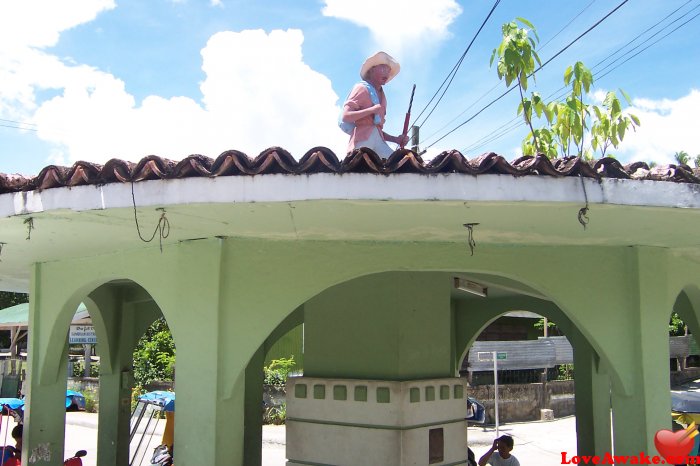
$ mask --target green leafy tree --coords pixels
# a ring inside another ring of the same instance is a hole
[[[600,151],[601,157],[612,156],[608,152],[611,147],[617,148],[629,129],[635,129],[640,123],[636,116],[623,112],[621,102],[615,92],[609,92],[601,107],[585,103],[585,97],[590,91],[594,81],[592,72],[580,60],[564,71],[564,84],[572,89],[564,101],[545,102],[538,93],[533,92],[529,98],[525,96],[529,77],[535,82],[535,63],[542,64],[535,50],[538,40],[535,27],[528,21],[521,17],[502,26],[502,41],[491,55],[491,66],[498,57],[497,69],[498,75],[509,86],[516,81],[520,94],[520,102],[516,113],[522,114],[530,130],[522,143],[523,155],[543,154],[547,156],[570,155],[573,148],[578,157],[591,159],[593,152]],[[539,129],[534,126],[534,119],[544,119],[547,124]],[[629,97],[621,90],[624,99],[629,103]],[[534,35],[534,39],[528,35],[529,31]],[[519,27],[519,23],[529,28]],[[590,140],[590,148],[586,147]]]
[[[674,154],[674,158],[678,164],[683,165],[688,165],[690,158],[689,154],[685,151],[679,151]]]
[[[264,367],[264,384],[268,385],[281,386],[285,385],[289,374],[293,369],[295,365],[294,357],[292,356],[289,358],[281,358],[272,360],[269,365]]]
[[[168,326],[164,318],[160,318],[153,323],[146,331],[144,335],[137,344],[133,354],[134,377],[137,387],[142,387],[154,381],[172,381],[174,375],[175,353],[175,346],[173,338]]]
[[[28,294],[0,291],[0,309],[2,309],[24,303],[26,303],[30,300]]]
[[[696,168],[700,168],[700,154],[698,154],[694,159],[694,164]]]
[[[592,146],[593,150],[601,150],[601,157],[605,157],[607,151],[611,146],[617,148],[621,141],[623,140],[628,129],[633,129],[640,125],[640,121],[635,115],[631,114],[627,115],[623,113],[621,103],[614,90],[607,93],[603,103],[603,107],[593,106],[594,111],[597,119],[593,125],[591,132],[592,134]],[[620,91],[627,103],[630,103],[629,96],[621,90]]]
[[[571,91],[569,96],[567,97],[565,105],[558,105],[557,124],[561,119],[566,119],[566,128],[569,133],[557,132],[561,138],[565,136],[574,143],[580,156],[584,156],[584,138],[588,125],[590,112],[589,107],[584,101],[584,91],[587,95],[593,82],[593,77],[591,71],[580,61],[571,66],[567,67],[564,73],[564,82],[566,86],[571,86]],[[566,143],[566,150],[562,154],[569,155],[570,144]]]
[[[27,303],[29,299],[28,294],[0,291],[0,309],[14,306],[18,304]],[[7,348],[11,345],[10,331],[9,330],[0,332],[0,347]]]
[[[669,336],[680,336],[685,335],[686,324],[679,316],[675,311],[671,315],[669,323]]]
[[[506,86],[510,87],[513,82],[517,83],[520,96],[520,104],[518,108],[518,114],[522,113],[524,119],[530,129],[533,140],[533,146],[536,151],[541,151],[538,136],[543,136],[535,131],[532,122],[533,112],[540,116],[544,109],[542,99],[537,96],[526,98],[524,93],[528,88],[528,80],[531,75],[534,81],[535,62],[541,66],[541,61],[536,51],[536,47],[539,40],[534,26],[528,20],[518,17],[513,21],[502,25],[502,40],[499,46],[493,50],[490,61],[492,67],[495,58],[499,58],[496,67],[499,79],[505,79]],[[534,39],[528,35],[531,30]],[[527,27],[519,27],[519,23]]]

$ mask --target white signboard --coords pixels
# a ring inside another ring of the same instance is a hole
[[[94,326],[76,325],[70,325],[69,344],[96,344],[97,340],[94,328]]]

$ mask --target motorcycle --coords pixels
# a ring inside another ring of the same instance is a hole
[[[87,455],[87,450],[79,450],[71,457],[65,460],[63,464],[65,466],[82,466],[83,463],[81,458]],[[4,462],[2,466],[21,466],[21,460],[17,457],[11,457]],[[12,447],[7,447],[14,449]]]
[[[85,450],[80,450],[75,453],[73,457],[69,458],[64,461],[64,466],[82,466],[83,464],[82,460],[81,458],[87,455],[87,451]]]

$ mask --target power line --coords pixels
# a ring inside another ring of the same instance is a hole
[[[593,4],[597,0],[593,0],[587,5],[575,16],[563,27],[556,33],[546,42],[538,48],[538,51],[543,49],[554,39],[559,35],[566,29]]]
[[[700,16],[700,13],[698,13],[685,22],[678,26],[674,29],[654,42],[622,62],[617,66],[613,68],[604,74],[599,77],[601,78],[605,76],[641,53],[657,43],[682,27],[694,19]]]
[[[9,125],[0,123],[0,127],[4,127],[9,128],[22,130],[33,131],[35,132],[38,131],[38,128],[33,128],[17,126]],[[1,121],[7,121],[5,120],[0,120]]]
[[[486,17],[456,64],[427,104],[415,119],[413,125],[419,119],[435,98],[447,81],[449,81],[437,102],[435,104],[432,109],[419,126],[423,125],[431,115],[444,96],[452,82],[467,53],[493,13],[501,0],[496,0],[490,11]]]
[[[622,46],[620,47],[614,52],[606,57],[602,60],[595,64],[592,69],[596,68],[603,63],[614,56],[621,51],[626,47],[634,42],[645,34],[650,31],[670,17],[681,9],[688,4],[695,0],[688,0],[684,4],[677,8],[660,20],[640,33],[632,39]]]
[[[601,79],[627,62],[699,16],[699,13],[695,15],[660,38],[647,46],[632,56],[602,74],[599,74],[611,65],[617,62],[633,51],[647,43],[654,37],[665,30],[678,21],[686,17],[700,6],[700,4],[684,13],[653,35],[645,39],[637,46],[611,62],[605,67],[593,75],[597,79]],[[501,130],[510,125],[515,121],[520,120],[520,116],[515,118],[493,130],[485,136],[472,143],[463,150],[465,153],[479,148],[499,138],[525,124],[521,122],[502,131]],[[622,46],[594,65],[591,70],[596,68],[613,56],[617,54],[626,47],[633,43],[642,36],[662,23],[667,19],[693,0],[690,0],[683,5],[670,13],[650,27],[646,29]],[[568,87],[563,86],[549,95],[545,100],[549,100],[553,96],[559,93]],[[565,92],[554,99],[556,100],[560,99],[568,92]]]
[[[533,71],[528,77],[539,71],[556,58],[569,48],[575,43],[594,29],[628,2],[630,0],[623,0],[622,2],[586,30]],[[424,149],[426,150],[471,121],[482,112],[516,88],[518,86],[513,86],[489,103],[465,121],[454,128]]]
[[[475,101],[467,107],[461,112],[441,127],[426,137],[425,140],[429,140],[434,136],[446,128],[472,108],[502,84],[498,81],[493,87],[484,93]],[[567,24],[551,37],[542,45],[538,47],[537,51],[540,51],[554,39],[558,36],[565,30],[593,4],[597,0],[593,0],[576,14],[573,18],[569,20]],[[692,1],[694,0],[687,0]]]
[[[609,63],[598,72],[604,71],[615,63],[624,58],[624,57],[648,42],[669,27],[687,16],[693,11],[700,8],[700,3],[680,16],[646,39],[641,43],[629,50]],[[664,38],[696,17],[695,16],[679,26],[658,40],[660,40]],[[632,58],[656,43],[655,42],[629,58]],[[664,21],[668,16],[652,27],[652,28]],[[641,34],[648,32],[651,28],[650,28],[645,31]]]
[[[19,129],[23,129],[32,130],[36,131],[36,129],[29,128],[25,128],[25,126],[28,126],[37,127],[37,125],[33,123],[29,123],[13,120],[0,118],[0,122],[3,122],[11,124],[11,125],[4,124],[0,124],[0,126]]]

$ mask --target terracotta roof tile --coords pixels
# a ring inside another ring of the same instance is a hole
[[[589,162],[574,156],[551,160],[543,156],[522,156],[510,162],[498,154],[488,153],[469,160],[456,150],[442,152],[426,163],[419,155],[407,150],[398,150],[385,160],[369,149],[354,150],[341,161],[328,147],[313,147],[297,162],[288,151],[278,147],[271,147],[252,159],[240,151],[231,150],[224,152],[215,159],[200,155],[192,155],[178,162],[152,155],[145,157],[136,163],[113,159],[102,165],[84,161],[76,162],[72,167],[46,166],[36,177],[30,178],[19,175],[0,174],[0,193],[89,185],[194,177],[249,176],[270,174],[359,173],[381,174],[412,173],[420,174],[459,173],[474,175],[491,174],[505,174],[515,176],[551,176],[555,177],[578,176],[597,179],[608,178],[663,181],[700,184],[700,172],[685,165],[670,165],[651,168],[643,161],[625,165],[610,157]]]

